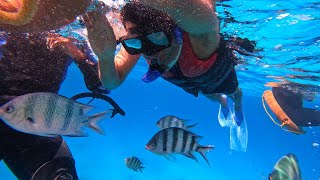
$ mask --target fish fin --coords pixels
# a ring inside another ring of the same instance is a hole
[[[73,137],[88,137],[88,134],[83,134],[85,135],[66,135],[64,136]]]
[[[81,108],[84,115],[85,114],[89,112],[95,108],[95,106],[93,106],[85,104],[81,104]]]
[[[186,123],[190,121],[189,119],[182,119],[178,118],[184,123]]]
[[[48,137],[55,137],[60,136],[56,134],[52,134],[40,133],[30,133],[26,132],[26,133],[35,135],[39,136]]]
[[[187,126],[185,127],[188,129],[195,127],[198,123],[195,123],[195,124]]]
[[[194,160],[198,162],[197,158],[190,152],[189,153],[185,153],[181,154],[183,155]]]
[[[202,136],[200,136],[196,134],[192,133],[192,134],[195,138],[195,142],[200,142],[198,141],[204,137]],[[190,131],[189,130],[189,132],[190,132]]]
[[[139,170],[142,174],[143,173],[142,170],[142,169],[146,167],[140,166]]]
[[[214,149],[214,146],[210,145],[206,146],[203,146],[199,145],[196,150],[198,152],[199,152],[206,161],[208,163],[209,167],[211,167],[209,162],[205,154],[205,153],[210,151],[210,150]]]
[[[88,137],[88,134],[82,130],[76,130],[78,131],[74,131],[74,133],[66,135],[64,136],[73,137]]]
[[[176,162],[176,159],[173,155],[169,154],[165,154],[167,155],[163,155],[166,159],[172,162]]]
[[[68,134],[64,134],[63,136],[74,137],[88,137],[88,133],[85,132],[82,127],[77,129],[76,129]]]
[[[60,135],[52,134],[36,134],[36,135],[48,137],[56,137]]]
[[[104,135],[104,131],[101,128],[97,123],[98,121],[102,119],[106,116],[112,112],[112,110],[109,110],[99,113],[89,116],[87,116],[88,121],[86,122],[86,126],[87,126],[99,133],[103,135]]]

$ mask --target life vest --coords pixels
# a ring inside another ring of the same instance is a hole
[[[221,39],[220,41],[219,48],[208,59],[204,60],[199,59],[194,53],[189,40],[188,34],[184,32],[183,39],[183,45],[180,56],[176,64],[172,66],[169,70],[162,75],[163,79],[173,84],[182,88],[187,92],[197,97],[200,91],[207,91],[207,89],[213,90],[219,86],[226,78],[232,70],[236,64],[236,60],[234,55],[231,49],[227,47],[227,41]]]

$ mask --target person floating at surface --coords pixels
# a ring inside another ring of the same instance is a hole
[[[221,94],[225,94],[233,100],[235,112],[235,121],[240,126],[244,118],[241,101],[242,101],[242,93],[239,87],[235,69],[236,61],[231,48],[227,47],[226,42],[220,38],[219,31],[219,21],[216,14],[214,3],[210,0],[171,0],[167,1],[157,0],[142,0],[141,3],[135,1],[127,3],[121,10],[122,22],[128,34],[117,41],[123,45],[118,53],[115,57],[116,41],[113,31],[104,14],[100,14],[97,12],[89,12],[87,16],[83,16],[87,26],[90,44],[100,60],[100,77],[105,87],[111,90],[117,88],[126,78],[136,64],[141,54],[145,57],[149,64],[149,69],[142,79],[145,82],[151,82],[155,80],[160,76],[173,84],[182,88],[187,92],[197,97],[199,93],[203,94],[211,100],[215,101],[219,101],[222,106],[222,112],[226,119],[230,111],[226,97]]]
[[[17,96],[30,93],[39,92],[48,92],[57,93],[66,76],[67,70],[72,61],[76,63],[82,72],[88,89],[94,92],[101,93],[108,93],[105,90],[100,88],[102,85],[98,76],[98,67],[90,53],[90,49],[85,45],[79,45],[79,48],[75,45],[72,39],[66,38],[53,33],[8,34],[4,33],[1,40],[0,67],[0,106]],[[45,137],[28,134],[16,131],[8,126],[0,119],[0,160],[3,160],[18,179],[24,180],[63,179],[78,179],[75,167],[75,163],[70,151],[64,140],[60,136],[52,137]]]
[[[40,32],[48,30],[52,30],[57,29],[72,22],[77,16],[85,12],[85,11],[90,4],[92,0],[6,0],[4,1],[2,0],[0,4],[0,30],[6,31],[17,32]]]
[[[291,132],[298,134],[304,134],[303,127],[314,126],[320,126],[320,111],[316,109],[307,108],[303,107],[303,100],[304,98],[303,93],[298,90],[295,90],[293,83],[285,84],[268,83],[267,86],[272,86],[272,90],[266,90],[263,94],[263,98],[266,102],[270,108],[275,114],[277,118],[281,123],[280,127],[284,127]],[[309,101],[313,99],[309,97]]]

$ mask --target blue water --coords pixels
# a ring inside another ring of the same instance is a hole
[[[142,83],[141,78],[147,69],[146,63],[141,60],[122,86],[113,91],[110,95],[126,112],[126,116],[117,115],[113,118],[102,121],[101,125],[105,131],[105,136],[99,135],[89,130],[89,137],[83,138],[65,138],[75,158],[78,175],[81,180],[199,180],[210,180],[214,179],[225,180],[237,180],[241,179],[258,180],[266,180],[273,167],[279,158],[288,153],[293,153],[297,156],[304,180],[320,180],[320,148],[313,143],[320,143],[320,127],[309,127],[304,129],[308,132],[302,136],[286,132],[272,122],[264,111],[261,101],[261,96],[264,90],[271,89],[263,84],[273,81],[286,81],[298,83],[303,85],[303,91],[315,93],[315,101],[305,103],[306,107],[319,109],[320,75],[319,55],[320,37],[320,4],[315,0],[295,1],[243,1],[235,0],[218,3],[217,10],[221,18],[222,32],[248,38],[257,42],[257,48],[262,49],[257,53],[264,58],[245,57],[244,63],[237,66],[237,71],[240,85],[244,93],[243,105],[248,127],[249,138],[247,152],[230,151],[229,137],[229,128],[223,128],[219,125],[217,117],[219,106],[202,96],[196,98],[180,89],[160,79],[150,84]],[[196,153],[199,163],[178,154],[175,162],[169,161],[163,157],[151,153],[143,147],[158,130],[155,124],[160,118],[167,115],[174,115],[187,120],[190,124],[199,123],[192,131],[204,137],[199,143],[205,145],[214,145],[215,149],[206,154],[212,166],[210,168],[200,155]],[[68,97],[86,90],[81,74],[75,65],[72,65],[60,93]],[[142,174],[129,170],[124,163],[124,157],[135,156],[139,157],[146,167]],[[15,178],[2,162],[0,168],[1,179],[10,180]],[[110,108],[107,104],[94,100],[94,105],[102,109]],[[229,22],[225,13],[224,8],[231,14],[235,22]]]

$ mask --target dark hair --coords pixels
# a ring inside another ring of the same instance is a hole
[[[130,21],[131,22],[135,24],[141,28],[146,28],[144,29],[152,31],[155,30],[159,30],[164,31],[168,33],[172,32],[176,25],[176,24],[171,18],[171,17],[164,12],[155,9],[148,6],[146,6],[139,2],[135,1],[129,1],[121,10],[121,18],[122,22]]]

